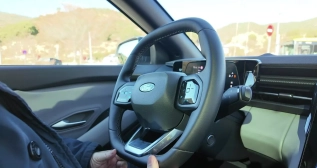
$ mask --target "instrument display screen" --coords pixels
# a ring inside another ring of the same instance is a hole
[[[173,71],[182,72],[183,72],[188,75],[202,72],[204,70],[206,62],[204,61],[178,61],[180,62],[175,62],[173,66]],[[236,65],[232,62],[226,62],[226,73],[225,90],[226,90],[231,87],[235,86],[240,85],[239,77]]]

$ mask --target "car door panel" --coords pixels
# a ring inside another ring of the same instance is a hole
[[[69,123],[79,122],[86,121],[81,125],[74,126],[72,127],[66,126],[66,128],[55,128],[60,135],[69,137],[76,138],[88,131],[98,116],[109,108],[112,94],[115,82],[100,82],[98,83],[77,84],[43,89],[28,91],[16,91],[28,104],[36,115],[43,121],[48,125],[51,126],[59,122],[67,121],[63,124]]]
[[[94,127],[86,133],[79,137],[78,140],[85,141],[91,141],[96,142],[103,146],[109,143],[110,142],[109,138],[109,134],[108,129],[109,129],[108,125],[109,121],[109,118],[107,118],[101,122]],[[131,126],[133,126],[137,125],[137,119],[135,113],[132,111],[126,111],[123,115],[121,124],[121,128],[122,132],[126,132],[124,131],[131,129]]]
[[[108,124],[107,111],[110,107],[111,99],[116,80],[122,66],[0,66],[0,81],[6,84],[24,99],[36,115],[45,123],[49,126],[55,125],[55,129],[61,136],[66,137],[77,138],[87,133],[86,137],[81,140],[98,140],[101,135],[107,137],[108,130],[106,126],[102,125],[100,126],[97,122]],[[122,125],[123,131],[136,122],[136,117],[131,113],[123,116],[123,121],[126,125]],[[102,129],[97,132],[91,131],[97,125]],[[97,141],[104,145],[109,141],[102,142],[103,139]],[[60,125],[57,128],[55,124]]]

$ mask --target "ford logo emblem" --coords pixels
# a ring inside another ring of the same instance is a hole
[[[155,86],[153,83],[145,83],[141,85],[139,89],[140,89],[141,92],[149,92],[153,90]]]

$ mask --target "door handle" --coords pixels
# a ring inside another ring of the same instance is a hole
[[[68,122],[63,120],[59,122],[53,125],[52,124],[52,128],[56,129],[57,130],[64,129],[68,128],[82,125],[86,123],[86,122],[85,120],[81,121],[73,122]]]

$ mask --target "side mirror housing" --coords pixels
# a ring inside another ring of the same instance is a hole
[[[134,37],[136,38],[132,38],[127,40],[123,42],[118,45],[117,50],[115,55],[118,59],[120,64],[124,64],[131,53],[132,51],[142,38],[143,37]]]

